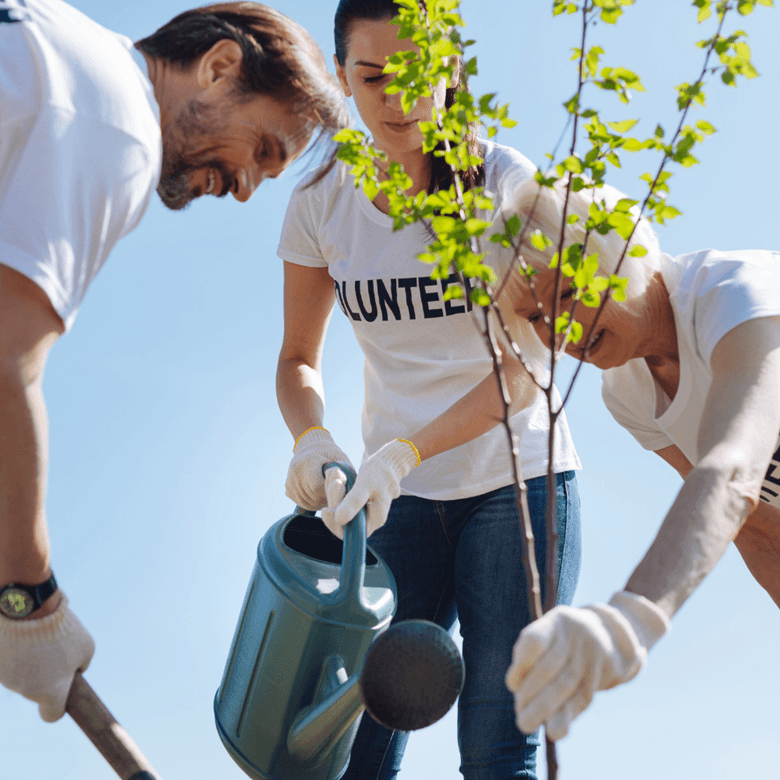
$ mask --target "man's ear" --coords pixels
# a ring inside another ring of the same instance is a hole
[[[206,52],[202,55],[197,66],[196,78],[199,86],[204,89],[214,86],[222,79],[236,79],[240,77],[243,60],[243,53],[240,45],[234,40],[225,38],[218,41]]]
[[[346,97],[351,97],[351,90],[347,81],[345,68],[340,64],[335,54],[334,53],[333,58],[336,70],[336,74],[342,90]]]

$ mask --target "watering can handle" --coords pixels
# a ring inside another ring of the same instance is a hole
[[[344,526],[344,539],[342,559],[342,574],[339,588],[334,595],[334,602],[340,602],[350,600],[355,603],[363,605],[362,593],[365,571],[366,549],[366,512],[364,506],[353,519]],[[322,468],[323,474],[330,468],[338,468],[346,475],[346,492],[353,487],[356,478],[356,474],[352,467],[343,462],[337,461],[325,463]]]

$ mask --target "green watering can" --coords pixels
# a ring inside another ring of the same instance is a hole
[[[214,706],[217,729],[225,748],[245,773],[256,780],[338,780],[346,771],[354,738],[364,709],[385,727],[407,731],[428,726],[447,713],[462,689],[464,673],[461,656],[447,632],[428,621],[403,621],[388,629],[397,604],[394,578],[384,561],[367,546],[365,509],[346,525],[343,543],[330,533],[316,514],[296,507],[295,512],[276,523],[259,542],[256,561]],[[333,462],[322,468],[339,467],[347,476],[347,491],[354,485],[355,473],[347,464]]]

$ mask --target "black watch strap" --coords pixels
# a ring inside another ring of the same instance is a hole
[[[30,585],[18,583],[10,583],[0,588],[0,611],[9,617],[26,617],[42,606],[49,597],[56,592],[58,586],[53,573],[48,579],[35,585]],[[15,591],[18,595],[19,590],[27,595],[30,599],[22,599],[25,603],[9,598]]]

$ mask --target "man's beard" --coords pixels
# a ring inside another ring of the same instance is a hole
[[[219,197],[226,195],[232,188],[235,177],[220,160],[211,158],[211,150],[190,155],[187,150],[197,146],[206,139],[217,139],[230,125],[225,119],[235,102],[214,106],[193,99],[184,111],[175,118],[174,122],[163,130],[163,154],[161,176],[157,190],[164,205],[173,210],[182,210],[193,200],[203,194],[200,188],[193,190],[191,184],[192,173],[207,166],[219,172],[223,185],[221,193],[214,193]]]

